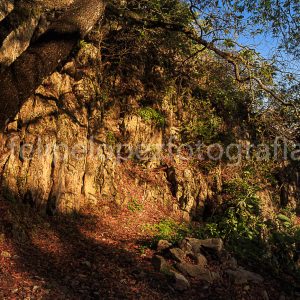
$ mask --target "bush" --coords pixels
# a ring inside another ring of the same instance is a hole
[[[150,107],[144,107],[146,108],[142,108],[139,110],[139,114],[143,120],[150,122],[154,122],[157,126],[162,127],[166,124],[164,116],[161,113],[154,109]]]
[[[211,105],[208,101],[204,101],[202,100],[199,104],[197,99],[192,99],[191,107],[188,109],[191,110],[191,114],[197,114],[190,117],[185,124],[182,129],[182,136],[184,141],[196,141],[200,140],[207,144],[217,141],[219,136],[221,132],[221,128],[223,123],[221,118],[217,115]]]
[[[260,238],[262,228],[265,226],[260,215],[259,203],[259,199],[256,194],[258,188],[249,184],[248,182],[242,179],[235,179],[224,184],[224,193],[228,199],[223,205],[222,214],[211,217],[210,221],[202,230],[201,234],[205,233],[211,235],[220,237],[228,241],[239,238],[245,238],[251,240]]]
[[[297,251],[296,247],[300,244],[300,232],[299,227],[295,226],[291,218],[282,213],[277,215],[277,218],[264,221],[261,215],[260,208],[260,200],[257,196],[258,187],[250,183],[247,178],[239,178],[225,183],[224,190],[224,197],[228,199],[223,205],[222,213],[212,216],[208,222],[194,233],[199,238],[216,237],[220,237],[224,239],[228,247],[234,252],[237,257],[246,262],[250,261],[258,267],[263,265],[267,269],[272,270],[275,274],[279,274],[285,271],[296,277],[300,275],[300,271],[296,266],[294,259]]]
[[[152,246],[158,244],[156,243],[160,240],[167,240],[170,242],[175,243],[183,239],[188,235],[191,234],[191,229],[185,224],[181,224],[171,219],[163,219],[165,220],[161,220],[159,223],[152,225],[147,225],[145,229],[153,236],[152,242]]]

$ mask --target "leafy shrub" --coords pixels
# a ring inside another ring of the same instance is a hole
[[[278,230],[271,232],[268,240],[268,244],[270,248],[271,254],[269,257],[270,263],[276,273],[281,273],[284,269],[284,271],[288,271],[292,270],[294,273],[294,275],[298,275],[300,280],[300,269],[295,268],[296,266],[294,261],[295,255],[297,251],[297,246],[300,242],[300,237],[299,235],[300,231],[299,227],[293,227],[291,228],[286,228],[283,230]]]
[[[300,270],[296,268],[294,261],[297,246],[300,242],[300,228],[294,225],[291,217],[283,213],[278,214],[277,218],[264,221],[260,212],[260,200],[257,196],[258,187],[249,183],[249,178],[239,178],[226,183],[224,189],[224,196],[228,197],[220,214],[211,217],[208,223],[195,231],[195,235],[201,238],[214,237],[220,237],[224,239],[227,245],[241,260],[250,261],[258,266],[263,265],[275,273],[280,274],[284,270],[295,276],[300,276]]]
[[[164,116],[161,113],[154,109],[150,107],[144,107],[146,108],[142,108],[139,110],[139,114],[143,120],[153,122],[158,126],[162,127],[164,126],[166,121],[165,120]]]
[[[192,113],[196,113],[197,116],[191,116],[182,129],[182,136],[185,141],[193,141],[200,140],[205,143],[211,143],[217,141],[219,135],[221,131],[222,122],[222,118],[216,115],[215,111],[212,107],[209,101],[202,101],[197,105],[194,103],[191,104],[190,110],[193,110]],[[192,102],[197,102],[197,99],[193,99]]]
[[[84,40],[80,40],[78,43],[79,48],[81,49],[86,47],[90,45],[89,43]]]
[[[110,131],[108,131],[106,135],[106,143],[109,145],[115,145],[117,143],[117,139],[114,133]]]
[[[145,229],[153,236],[152,244],[155,245],[160,240],[167,240],[170,242],[174,243],[179,241],[191,233],[191,229],[185,224],[181,224],[171,219],[163,219],[165,220],[161,220],[159,223],[152,225],[147,225]]]
[[[224,192],[228,198],[224,204],[224,208],[221,215],[213,216],[208,224],[202,229],[201,228],[202,233],[208,234],[211,236],[218,236],[230,241],[230,240],[238,238],[246,238],[252,240],[259,237],[264,224],[260,216],[259,199],[256,194],[258,187],[253,186],[243,179],[236,179],[226,183],[224,187]]]

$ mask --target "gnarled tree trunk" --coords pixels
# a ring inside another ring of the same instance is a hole
[[[34,43],[10,66],[0,75],[0,105],[1,109],[0,118],[0,128],[3,129],[8,119],[14,118],[19,111],[24,102],[42,82],[45,78],[55,71],[59,64],[66,60],[79,38],[83,37],[88,33],[103,14],[105,9],[105,5],[104,1],[98,0],[78,0]]]

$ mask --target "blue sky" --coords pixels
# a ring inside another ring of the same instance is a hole
[[[200,13],[200,20],[205,15],[214,15],[217,17],[212,20],[220,20],[219,27],[220,25],[220,35],[226,35],[222,37],[236,40],[240,44],[254,49],[261,54],[261,56],[268,60],[273,58],[280,63],[277,65],[279,69],[284,69],[284,71],[289,71],[293,73],[300,73],[300,61],[293,58],[293,56],[287,53],[282,49],[279,50],[280,43],[280,39],[273,36],[272,22],[265,24],[256,23],[254,19],[256,17],[250,12],[247,9],[240,13],[240,19],[237,12],[236,15],[240,24],[236,23],[236,19],[232,17],[231,13],[232,13],[231,7],[223,6],[223,2],[218,1],[218,8],[213,5],[211,6],[204,6],[202,9],[203,16]],[[253,35],[251,32],[258,32],[262,29],[262,33]],[[242,32],[235,29],[237,28],[241,28]],[[284,66],[279,62],[284,62],[286,66]],[[226,32],[227,28],[229,31],[227,36]],[[224,29],[222,33],[222,24]],[[209,41],[211,37],[207,37]]]
[[[276,59],[280,61],[284,61],[285,65],[283,68],[285,72],[286,71],[293,73],[300,73],[300,60],[296,59],[291,55],[282,50],[278,51],[279,44],[279,40],[273,37],[271,33],[263,32],[263,33],[255,36],[245,35],[241,35],[238,39],[239,43],[243,44],[255,49],[266,59],[271,59],[275,54]]]

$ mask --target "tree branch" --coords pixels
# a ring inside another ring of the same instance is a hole
[[[297,106],[293,103],[287,102],[282,99],[275,91],[270,88],[258,77],[252,76],[242,77],[240,69],[240,64],[243,63],[242,58],[237,54],[221,50],[214,45],[214,41],[209,42],[202,37],[197,34],[193,29],[181,24],[176,23],[172,23],[161,20],[153,20],[145,18],[130,11],[124,10],[119,9],[112,5],[108,5],[107,8],[108,13],[113,15],[116,17],[126,19],[127,21],[140,26],[151,29],[154,28],[162,28],[171,31],[178,32],[182,33],[195,42],[201,45],[206,49],[210,50],[229,63],[233,66],[236,80],[241,83],[252,81],[255,81],[261,89],[283,105],[291,107],[295,110],[295,113],[299,116],[298,110]]]

